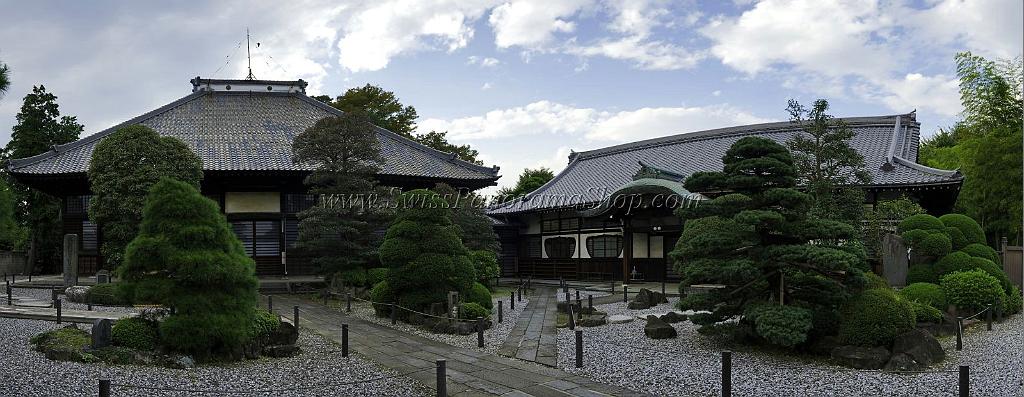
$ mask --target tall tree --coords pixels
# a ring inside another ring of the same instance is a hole
[[[685,228],[672,255],[684,285],[701,284],[719,284],[725,288],[685,298],[680,304],[684,309],[707,310],[711,313],[690,318],[701,326],[711,326],[739,314],[752,333],[776,345],[792,346],[805,342],[811,335],[834,333],[838,309],[852,293],[864,284],[863,272],[865,256],[862,244],[848,244],[858,238],[858,229],[845,223],[807,216],[812,197],[796,189],[797,174],[790,151],[774,141],[758,137],[745,137],[736,142],[723,157],[723,172],[695,172],[683,184],[691,192],[728,192],[698,207],[680,209],[677,214],[686,219]]]
[[[422,144],[440,151],[454,154],[462,160],[479,164],[477,157],[478,152],[467,145],[458,145],[448,142],[446,132],[433,131],[423,134],[417,134],[415,121],[418,117],[415,107],[402,104],[397,96],[392,92],[375,85],[368,84],[362,87],[348,89],[343,95],[339,96],[333,100],[327,95],[314,96],[313,98],[346,112],[353,111],[363,111],[372,123]]]
[[[554,174],[550,169],[543,167],[535,169],[525,169],[520,175],[515,185],[511,187],[505,187],[499,190],[498,195],[512,198],[522,196],[532,192],[545,184],[549,181],[554,178]]]
[[[77,140],[84,128],[75,117],[60,115],[56,96],[46,91],[43,85],[33,87],[32,92],[25,96],[20,112],[16,116],[16,124],[13,128],[11,138],[0,157],[7,159],[25,158],[46,152],[55,145],[63,144]],[[41,261],[50,271],[57,270],[60,256],[61,234],[60,210],[61,204],[59,199],[28,187],[13,180],[9,180],[10,186],[14,192],[17,205],[16,217],[22,226],[28,228],[28,254],[29,262],[33,268]]]
[[[332,277],[336,273],[369,268],[376,262],[380,238],[376,232],[386,222],[386,214],[382,213],[381,206],[371,202],[378,190],[375,179],[383,160],[374,128],[365,114],[359,111],[350,111],[341,116],[324,118],[296,137],[293,146],[293,162],[319,165],[305,180],[311,193],[319,195],[321,202],[299,214],[299,231],[297,248],[312,259],[322,273]]]
[[[787,144],[792,153],[799,178],[805,182],[807,190],[813,199],[811,215],[827,219],[839,220],[855,225],[859,225],[862,215],[864,192],[854,185],[863,185],[870,181],[870,174],[865,170],[863,157],[848,144],[854,133],[842,120],[835,119],[827,113],[829,106],[827,100],[817,99],[809,110],[797,101],[790,99],[787,108],[793,122],[798,124],[804,132],[793,137]]]
[[[93,198],[88,209],[90,218],[99,227],[103,238],[101,250],[104,258],[104,269],[116,269],[121,264],[127,246],[138,234],[138,228],[143,216],[143,208],[150,189],[163,178],[170,178],[184,182],[198,189],[202,175],[202,163],[200,158],[179,139],[172,137],[162,137],[149,127],[138,125],[131,125],[119,129],[99,142],[93,152],[88,172]]]
[[[10,86],[9,69],[8,65],[4,63],[0,62],[0,98],[2,98],[7,92]]]
[[[11,250],[19,247],[23,242],[24,237],[23,234],[24,230],[17,222],[15,215],[16,206],[14,193],[7,185],[6,181],[0,177],[0,250]]]

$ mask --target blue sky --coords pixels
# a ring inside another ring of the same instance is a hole
[[[905,113],[917,108],[925,135],[956,122],[960,108],[952,56],[965,49],[993,59],[1021,56],[1024,26],[1021,0],[826,1],[508,0],[417,1],[413,0],[170,3],[130,2],[18,2],[5,4],[0,20],[0,60],[11,67],[13,84],[8,95],[0,100],[0,144],[6,143],[22,98],[34,84],[43,84],[59,97],[62,113],[77,116],[90,134],[189,94],[191,77],[242,78],[245,74],[244,34],[247,26],[261,46],[254,52],[253,69],[258,78],[310,80],[310,93],[337,95],[351,87],[371,83],[387,88],[418,110],[420,131],[447,130],[452,141],[474,145],[486,163],[502,166],[502,185],[512,183],[524,167],[564,168],[569,150],[582,151],[635,140],[712,128],[784,119],[786,100],[828,98],[837,117]]]

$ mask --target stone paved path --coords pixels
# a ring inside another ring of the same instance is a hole
[[[497,353],[500,355],[538,363],[551,367],[557,367],[557,332],[556,328],[557,310],[557,302],[554,296],[555,289],[542,287],[534,290],[529,302],[521,315],[517,323]]]
[[[0,305],[0,317],[48,321],[57,321],[56,309],[47,307],[10,306],[6,304],[6,298],[4,298],[3,305]],[[109,319],[114,320],[133,315],[129,313],[125,313],[98,311],[90,311],[62,309],[61,316],[62,321],[68,323],[81,323],[90,324],[99,319]]]
[[[456,347],[348,316],[339,310],[327,308],[319,304],[291,296],[274,295],[274,310],[285,317],[292,317],[293,306],[300,306],[300,330],[313,330],[339,343],[342,322],[349,324],[350,350],[400,373],[406,373],[422,370],[408,375],[428,387],[436,388],[435,360],[447,359],[447,393],[452,396],[598,396],[643,395],[625,389],[597,383],[589,379],[567,373],[563,371],[513,359],[498,356],[475,350]]]

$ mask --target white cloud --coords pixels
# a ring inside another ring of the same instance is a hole
[[[419,130],[448,131],[450,137],[454,140],[480,139],[539,134],[562,134],[575,135],[584,133],[598,121],[601,113],[594,109],[581,109],[549,101],[537,101],[524,106],[506,109],[492,110],[481,116],[458,118],[453,120],[427,119],[419,123]]]
[[[476,55],[467,57],[467,64],[472,65],[478,65],[485,68],[494,67],[500,64],[500,62],[498,59],[490,57],[481,57]]]
[[[594,3],[590,0],[513,0],[495,7],[490,14],[489,22],[495,32],[495,44],[500,48],[507,48],[517,46],[530,50],[541,49],[553,39],[556,33],[572,32],[577,25],[569,19],[583,8]]]
[[[488,90],[492,88],[492,84],[488,82],[485,82],[481,87],[480,89],[483,90]]]
[[[588,139],[622,142],[635,141],[660,136],[732,126],[769,122],[774,120],[758,117],[745,111],[726,104],[699,107],[676,107],[644,108],[616,113],[596,124],[586,135]]]
[[[959,94],[959,80],[954,76],[939,75],[935,76],[926,76],[916,73],[906,74],[903,79],[895,79],[887,85],[890,89],[888,93],[882,94],[880,98],[886,105],[892,109],[905,112],[918,108],[925,108],[940,114],[955,115],[961,111],[961,106]]]
[[[716,97],[720,96],[722,92],[720,90],[716,90],[712,92],[712,95]]]
[[[983,1],[947,0],[929,0],[931,7],[920,12],[909,14],[908,22],[929,42],[960,43],[981,55],[992,58],[1011,58],[1020,55],[1024,42],[1024,28],[1020,17],[1024,14],[1024,2],[1017,0],[987,0]]]
[[[566,52],[582,56],[604,56],[612,59],[633,61],[637,68],[647,70],[674,70],[691,68],[706,56],[700,52],[692,52],[686,49],[670,43],[659,41],[647,41],[641,36],[631,36],[620,39],[601,41],[593,45],[581,46],[570,46]]]

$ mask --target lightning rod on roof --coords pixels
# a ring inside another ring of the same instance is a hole
[[[247,55],[248,65],[248,75],[246,76],[246,80],[256,80],[251,68],[251,64],[250,41],[249,30],[247,27],[246,32]]]

